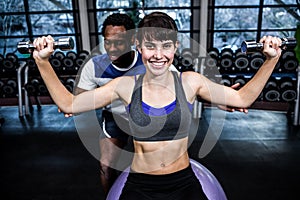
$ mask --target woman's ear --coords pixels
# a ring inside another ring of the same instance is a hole
[[[141,52],[141,46],[138,40],[135,41],[135,42],[137,50],[139,51],[140,54]]]
[[[179,41],[176,41],[175,44],[175,53],[179,47]]]

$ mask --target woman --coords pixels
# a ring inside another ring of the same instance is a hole
[[[129,114],[129,121],[134,140],[135,154],[130,168],[131,172],[123,189],[120,199],[207,199],[198,180],[191,169],[187,150],[189,129],[191,121],[191,106],[197,96],[207,101],[217,104],[243,108],[248,107],[256,100],[271,74],[281,54],[281,40],[275,37],[265,36],[259,42],[264,43],[263,52],[267,58],[254,77],[243,87],[237,91],[231,88],[212,82],[199,73],[191,72],[178,73],[167,70],[173,61],[178,46],[177,35],[177,28],[173,19],[164,13],[156,12],[146,16],[139,24],[137,35],[137,46],[142,56],[143,63],[146,67],[146,74],[138,76],[126,76],[117,78],[100,88],[82,93],[76,96],[72,95],[59,81],[48,60],[53,51],[53,38],[49,36],[36,39],[33,44],[37,48],[33,53],[36,63],[54,101],[64,113],[76,113],[94,109],[110,104],[114,100],[121,99],[127,107]]]

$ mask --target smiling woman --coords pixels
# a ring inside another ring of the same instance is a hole
[[[203,75],[192,71],[180,72],[168,71],[173,61],[177,46],[177,28],[174,20],[165,13],[155,12],[145,16],[141,22],[137,33],[138,49],[142,56],[143,63],[146,68],[146,74],[118,77],[101,87],[94,90],[84,92],[75,96],[66,90],[57,77],[48,60],[53,51],[53,40],[52,36],[37,38],[33,43],[36,48],[33,54],[41,75],[48,88],[51,95],[56,104],[64,111],[70,113],[76,113],[106,106],[116,100],[121,99],[127,107],[130,131],[133,137],[134,153],[128,177],[121,194],[120,199],[139,199],[159,199],[190,200],[209,199],[202,189],[206,187],[198,179],[191,165],[187,149],[192,116],[190,106],[198,96],[207,101],[217,104],[235,107],[248,107],[254,102],[261,92],[280,58],[281,52],[280,46],[282,42],[280,38],[265,36],[259,41],[264,44],[263,49],[266,60],[252,79],[238,91],[226,86],[214,83]]]

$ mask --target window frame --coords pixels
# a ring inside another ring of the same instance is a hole
[[[297,4],[284,4],[282,1],[280,6],[278,3],[277,5],[273,4],[264,4],[264,1],[262,0],[259,1],[259,5],[226,5],[222,6],[218,5],[219,6],[215,5],[215,0],[209,0],[208,13],[209,18],[208,21],[208,31],[207,29],[208,36],[208,40],[207,42],[208,48],[212,48],[216,46],[214,43],[214,34],[217,33],[235,32],[239,33],[248,32],[256,32],[256,37],[252,39],[254,39],[258,42],[261,37],[263,32],[275,32],[290,31],[295,32],[296,30],[296,23],[294,28],[262,28],[262,25],[264,8],[283,8],[289,10],[290,10],[291,7],[297,9]],[[256,29],[229,29],[215,30],[214,27],[215,23],[216,23],[214,19],[215,15],[215,9],[227,9],[225,8],[232,9],[238,9],[253,8],[257,8],[258,10],[257,14],[258,14],[257,26]],[[300,16],[295,16],[299,17],[300,20]]]
[[[0,35],[0,39],[2,40],[13,39],[20,39],[19,41],[29,40],[32,41],[37,37],[43,36],[43,34],[34,34],[33,32],[33,28],[31,22],[30,15],[41,14],[57,14],[61,13],[68,14],[68,13],[73,15],[74,25],[74,33],[58,34],[54,34],[48,33],[50,34],[54,37],[64,37],[68,36],[73,37],[75,38],[76,48],[74,51],[78,51],[81,49],[82,45],[80,36],[79,17],[78,0],[72,0],[72,10],[58,10],[52,11],[54,10],[48,11],[30,11],[29,6],[29,0],[23,0],[24,10],[23,12],[7,12],[3,13],[3,15],[8,16],[14,16],[16,15],[25,16],[28,34],[20,35]],[[0,53],[5,55],[8,53],[18,53],[17,48],[17,43],[16,45],[16,49],[12,52],[7,52],[4,45],[2,49],[1,47],[1,51]]]

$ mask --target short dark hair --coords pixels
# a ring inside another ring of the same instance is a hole
[[[106,27],[110,25],[115,26],[124,26],[126,30],[136,29],[135,28],[135,24],[133,20],[126,14],[120,13],[114,13],[110,15],[104,20],[101,32],[101,33],[104,37]]]
[[[153,39],[162,41],[165,40],[171,40],[175,43],[177,40],[177,35],[178,29],[174,19],[165,13],[161,12],[152,12],[151,14],[147,15],[142,19],[138,25],[137,38],[137,40],[141,43],[143,39],[147,39],[148,40]],[[161,30],[160,30],[156,28],[161,28]]]

